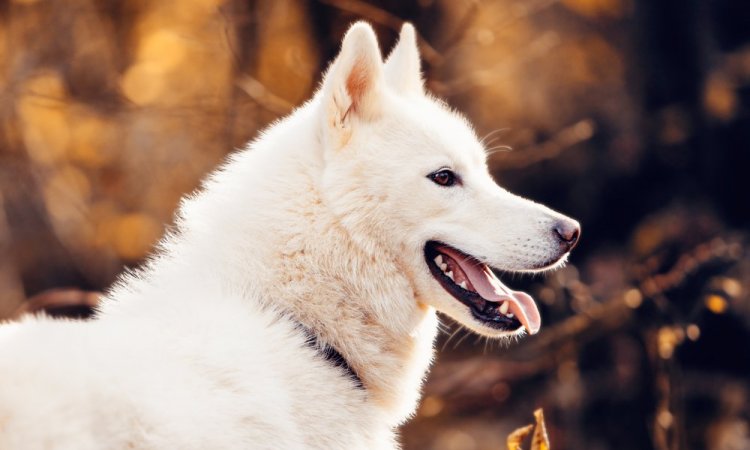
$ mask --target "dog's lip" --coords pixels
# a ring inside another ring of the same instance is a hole
[[[442,274],[432,260],[434,255],[441,254],[455,261],[467,279],[469,286],[483,301],[498,304],[508,301],[509,310],[519,319],[521,325],[526,329],[529,334],[534,334],[538,332],[541,322],[539,311],[532,297],[523,292],[513,290],[504,285],[495,275],[488,265],[480,261],[476,258],[453,247],[440,242],[430,241],[425,248],[429,250],[426,254],[428,261],[433,271]],[[465,304],[466,302],[463,298],[455,293],[455,289],[445,289]],[[441,282],[446,283],[442,278],[438,278]]]

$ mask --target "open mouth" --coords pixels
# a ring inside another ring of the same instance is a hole
[[[473,257],[445,244],[429,240],[425,247],[425,258],[432,274],[449,294],[468,307],[475,318],[487,327],[513,332],[522,327],[530,334],[538,332],[541,322],[539,312],[533,299],[526,293],[512,290],[506,286],[495,276],[490,267]]]

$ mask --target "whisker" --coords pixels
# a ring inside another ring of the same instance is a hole
[[[498,141],[499,137],[500,136],[496,136],[483,143],[484,148],[485,147],[489,147],[493,145],[494,143]]]
[[[443,345],[441,349],[441,352],[444,351],[447,346],[453,337],[454,337],[463,329],[460,327],[456,327],[455,329],[450,335]]]
[[[508,152],[513,150],[513,148],[507,145],[499,145],[486,150],[487,157],[488,156],[490,156],[494,154],[502,151],[503,152]]]
[[[507,131],[511,129],[507,127],[504,128],[499,128],[495,129],[484,135],[485,136],[480,139],[480,144],[484,145],[487,139],[495,134],[505,131]]]
[[[463,327],[459,328],[464,331],[464,333],[462,337],[454,344],[453,349],[454,350],[459,346],[461,342],[467,338],[471,333],[467,330],[466,331]]]
[[[490,346],[490,352],[493,352],[500,348],[499,340],[497,339],[488,339]]]
[[[447,325],[441,320],[439,316],[438,315],[437,322],[438,332],[441,333],[447,333],[449,330],[448,325]]]

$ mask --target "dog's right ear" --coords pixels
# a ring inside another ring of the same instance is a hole
[[[338,56],[328,69],[322,84],[322,99],[325,112],[325,127],[329,129],[334,137],[333,142],[337,147],[345,144],[350,136],[352,128],[358,122],[374,120],[382,113],[381,96],[383,89],[383,62],[375,33],[371,26],[364,22],[357,22],[347,32],[343,40],[341,50]]]
[[[386,79],[389,85],[398,92],[405,95],[420,94],[424,92],[420,69],[420,57],[416,39],[416,33],[414,27],[409,23],[404,23],[401,30],[398,42],[391,52],[385,63],[385,73]]]

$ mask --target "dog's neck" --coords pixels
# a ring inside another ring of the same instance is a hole
[[[358,245],[357,240],[332,213],[313,185],[309,185],[304,194],[296,198],[292,209],[297,216],[292,223],[305,223],[305,229],[296,228],[292,225],[277,230],[283,237],[284,245],[278,249],[278,254],[268,259],[277,265],[269,270],[268,291],[262,297],[316,333],[317,337],[337,350],[361,379],[369,398],[393,418],[395,426],[412,413],[418,400],[422,381],[430,363],[433,343],[437,329],[437,320],[432,309],[420,303],[397,257],[384,249],[378,251]]]

